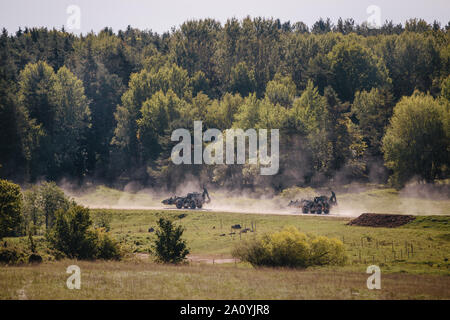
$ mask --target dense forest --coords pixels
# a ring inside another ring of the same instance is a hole
[[[133,182],[142,186],[172,189],[187,179],[195,179],[204,183],[233,188],[267,187],[279,191],[286,187],[367,181],[401,186],[413,179],[429,182],[450,177],[450,23],[443,27],[437,22],[430,24],[420,19],[411,19],[402,24],[387,22],[379,29],[371,29],[365,24],[357,25],[352,19],[332,21],[320,19],[310,28],[302,22],[293,23],[270,19],[248,17],[242,20],[230,19],[223,24],[211,19],[188,21],[164,34],[128,28],[115,34],[110,28],[94,33],[77,36],[62,29],[24,28],[11,35],[4,28],[0,40],[0,176],[21,183],[67,179],[77,183],[98,182],[118,186]],[[254,128],[280,128],[280,169],[277,175],[261,176],[257,165],[174,165],[170,160],[171,149],[177,143],[170,140],[171,132],[178,127],[192,129],[194,120],[203,120],[203,129]]]

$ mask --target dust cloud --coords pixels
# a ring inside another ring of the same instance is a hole
[[[269,189],[254,191],[243,189],[235,189],[212,187],[205,185],[208,189],[211,201],[200,210],[219,212],[232,212],[262,214],[301,215],[301,208],[288,207],[289,200],[311,199],[315,196],[324,195],[329,197],[332,189],[336,193],[338,205],[332,208],[330,214],[325,216],[350,217],[356,217],[363,213],[381,213],[427,215],[450,215],[450,186],[446,184],[423,184],[412,181],[401,190],[390,189],[381,184],[369,183],[355,183],[339,185],[335,180],[332,185],[324,188],[306,188],[294,187],[277,194]],[[173,206],[161,204],[161,201],[174,195],[183,196],[191,192],[203,192],[203,184],[195,177],[191,176],[178,185],[175,192],[154,188],[144,188],[139,183],[131,182],[124,186],[121,190],[100,185],[91,184],[80,187],[68,181],[62,181],[58,184],[65,192],[79,203],[90,208],[121,209],[177,209]]]

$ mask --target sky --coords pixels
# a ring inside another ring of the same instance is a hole
[[[292,22],[302,21],[310,26],[321,17],[329,17],[335,23],[340,16],[344,19],[352,18],[358,23],[377,18],[382,23],[387,20],[392,20],[396,23],[402,23],[406,20],[414,17],[423,19],[430,23],[437,19],[444,26],[450,21],[450,1],[444,0],[327,0],[225,0],[218,1],[208,0],[164,0],[160,1],[144,0],[0,0],[0,28],[4,27],[10,32],[16,32],[19,27],[44,27],[60,29],[63,25],[66,30],[79,34],[92,31],[97,32],[107,26],[112,27],[115,32],[130,25],[137,28],[162,33],[179,26],[186,20],[205,18],[213,18],[223,23],[229,18],[235,17],[241,19],[248,15],[252,17],[260,16],[278,18],[283,22],[290,20]]]

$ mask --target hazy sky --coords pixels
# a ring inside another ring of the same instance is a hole
[[[96,32],[106,26],[112,27],[114,31],[125,29],[128,25],[142,29],[150,29],[159,33],[169,31],[171,27],[176,26],[189,19],[200,18],[213,18],[223,22],[232,17],[242,18],[248,15],[252,17],[259,16],[280,18],[282,22],[289,20],[293,22],[302,21],[310,26],[321,17],[329,17],[335,22],[339,17],[346,18],[352,18],[358,23],[366,21],[370,15],[366,10],[371,5],[379,6],[381,22],[392,20],[396,23],[403,23],[407,19],[413,17],[422,18],[429,22],[437,20],[445,26],[450,19],[450,0],[444,0],[343,0],[223,0],[219,1],[205,0],[166,0],[162,1],[142,0],[0,0],[0,27],[4,27],[11,32],[16,32],[19,26],[26,27],[45,26],[50,28],[55,27],[59,29],[64,25],[68,30],[68,19],[71,14],[67,13],[67,8],[71,5],[77,5],[80,10],[80,28],[69,30],[76,33],[94,31]]]

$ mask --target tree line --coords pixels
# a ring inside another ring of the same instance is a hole
[[[79,183],[94,181],[123,185],[132,181],[147,186],[173,189],[184,180],[194,177],[202,182],[228,187],[268,187],[278,190],[295,185],[320,185],[328,182],[373,181],[400,186],[414,178],[429,182],[449,177],[450,23],[443,27],[437,22],[430,24],[418,19],[409,19],[404,25],[387,22],[379,29],[371,29],[366,24],[356,25],[352,19],[336,21],[320,19],[310,28],[301,22],[293,23],[270,19],[248,17],[242,20],[230,19],[223,24],[211,19],[185,21],[181,26],[162,34],[130,28],[115,33],[108,27],[97,33],[76,36],[62,29],[26,28],[10,35],[4,28],[0,38],[0,176],[23,183],[68,178]],[[174,165],[170,160],[170,152],[175,142],[170,141],[171,132],[178,128],[193,129],[193,120],[203,120],[203,129],[254,128],[280,128],[280,172],[273,176],[260,176],[257,165]]]

